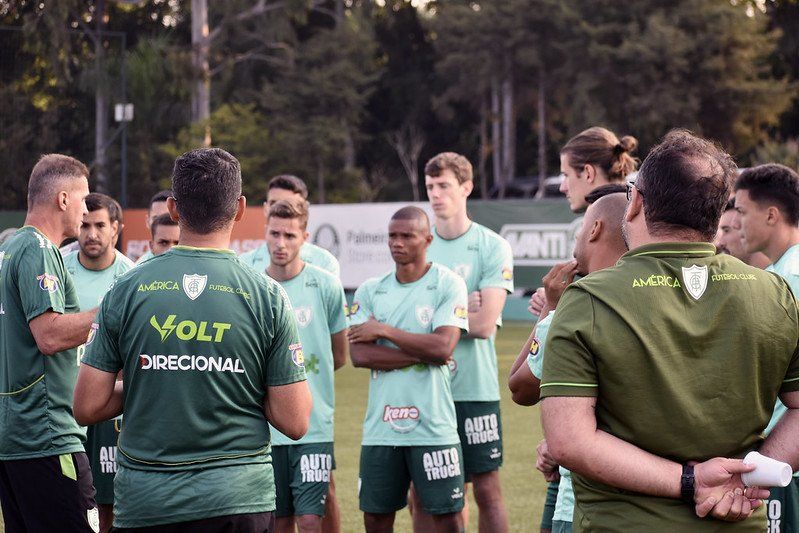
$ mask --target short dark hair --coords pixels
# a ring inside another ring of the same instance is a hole
[[[735,190],[746,190],[753,201],[761,205],[766,204],[776,205],[791,225],[795,226],[799,225],[799,174],[787,166],[776,164],[765,164],[744,170],[738,178],[735,184]]]
[[[734,198],[730,198],[725,205],[723,212],[724,214],[728,211],[735,210],[735,202]]]
[[[610,194],[621,193],[626,193],[627,189],[625,184],[619,183],[610,183],[598,187],[594,189],[585,196],[585,201],[589,204],[593,204],[601,198]]]
[[[29,178],[27,199],[29,208],[46,201],[56,192],[56,187],[59,181],[69,179],[84,178],[88,180],[89,176],[89,170],[83,163],[72,157],[55,153],[42,155],[34,167]]]
[[[285,174],[272,177],[268,183],[267,190],[278,189],[288,190],[301,195],[303,199],[308,199],[308,191],[307,186],[303,180],[297,176],[286,174]]]
[[[723,208],[728,200],[737,168],[731,156],[710,141],[699,137],[686,130],[673,130],[666,135],[660,144],[654,147],[641,165],[635,185],[643,197],[643,209],[648,230],[653,235],[661,235],[676,232],[698,232],[706,241],[711,241],[715,235]]]
[[[156,229],[160,226],[177,226],[179,223],[172,219],[170,214],[166,213],[154,218],[150,227],[152,238],[155,239]]]
[[[201,234],[207,234],[221,229],[228,225],[236,215],[238,199],[241,195],[241,168],[237,159],[226,151],[218,148],[201,148],[187,152],[176,159],[172,177],[172,188],[177,210],[181,221],[191,231]]]
[[[93,212],[101,209],[105,209],[108,211],[110,222],[117,222],[121,224],[123,220],[122,209],[119,203],[111,197],[101,193],[93,192],[86,196],[85,201],[88,211]]]
[[[444,152],[436,155],[427,162],[424,169],[425,175],[433,177],[439,177],[443,171],[450,170],[456,177],[459,183],[473,180],[473,168],[468,159],[464,156],[454,152]]]
[[[151,210],[154,203],[162,202],[166,202],[168,198],[172,196],[173,194],[171,190],[160,190],[152,196],[149,202],[148,206],[148,210]]]
[[[307,227],[309,210],[307,201],[303,199],[302,201],[292,200],[282,200],[277,202],[270,206],[268,212],[269,218],[273,217],[285,219],[299,219],[301,229],[305,230]]]
[[[429,218],[426,212],[421,208],[414,206],[408,206],[401,208],[392,215],[391,220],[416,220],[420,221],[423,228],[427,228],[429,231],[430,225]]]

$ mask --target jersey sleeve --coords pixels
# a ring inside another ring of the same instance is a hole
[[[591,296],[580,288],[571,286],[565,290],[552,320],[546,340],[546,356],[543,361],[543,374],[541,386],[541,397],[568,396],[595,397],[598,393],[598,379],[595,359],[587,343],[593,333],[594,314]]]
[[[120,314],[119,304],[114,306],[115,292],[113,286],[104,297],[94,323],[92,325],[85,345],[86,349],[81,362],[105,372],[116,373],[124,367],[124,360],[119,348]]]
[[[360,285],[356,291],[354,296],[352,305],[350,307],[349,322],[350,326],[358,325],[367,322],[374,313],[371,307],[371,292],[373,284],[368,280]]]
[[[329,284],[325,303],[327,307],[328,327],[331,334],[339,333],[347,327],[347,304],[343,287],[340,282],[336,280]]]
[[[480,290],[487,288],[500,288],[504,289],[509,293],[513,292],[514,287],[513,282],[513,256],[511,248],[508,242],[501,238],[491,240],[492,244],[486,248],[486,253],[482,262],[482,269],[478,286]]]
[[[293,311],[287,295],[281,287],[275,284],[275,290],[271,293],[273,314],[273,335],[267,351],[266,386],[276,386],[285,385],[305,380],[304,358],[302,344],[301,344]]]
[[[533,343],[531,345],[527,358],[527,363],[533,375],[540,380],[542,377],[543,371],[544,349],[546,342],[546,338],[548,334],[554,312],[550,312],[546,317],[539,321],[536,327]]]
[[[43,248],[37,245],[28,247],[23,253],[18,264],[17,279],[22,307],[28,322],[50,310],[62,314],[66,311],[66,303],[67,273],[59,252],[54,248]]]
[[[434,312],[431,325],[433,330],[445,326],[454,326],[468,333],[468,301],[467,290],[464,280],[453,273],[442,278],[438,288],[441,292],[438,304]]]

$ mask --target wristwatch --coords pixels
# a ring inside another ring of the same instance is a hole
[[[695,488],[694,465],[683,464],[682,468],[681,483],[681,499],[686,502],[693,505],[695,502]]]

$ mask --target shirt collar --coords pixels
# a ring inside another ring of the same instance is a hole
[[[664,242],[641,246],[631,250],[622,256],[622,259],[637,256],[666,257],[711,257],[717,254],[716,248],[713,244],[705,242]]]

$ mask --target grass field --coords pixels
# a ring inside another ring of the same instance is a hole
[[[504,465],[501,471],[502,488],[509,515],[511,532],[529,532],[538,530],[547,485],[541,476],[534,468],[534,449],[541,437],[538,407],[524,408],[513,404],[506,386],[506,379],[509,369],[519,350],[527,338],[531,324],[507,324],[497,335],[497,344],[504,439]],[[367,400],[369,372],[348,365],[336,373],[336,441],[335,445],[337,468],[335,476],[342,517],[342,531],[346,533],[363,531],[362,513],[358,509],[357,487],[359,454],[363,419]],[[398,512],[394,530],[399,533],[412,531],[407,510]],[[477,532],[477,507],[470,492],[468,500],[471,514],[468,531]],[[0,518],[0,532],[5,531]]]
[[[501,471],[503,493],[509,514],[510,530],[514,532],[529,532],[538,530],[546,489],[546,484],[539,472],[534,469],[535,446],[541,438],[538,408],[520,407],[512,402],[506,386],[506,378],[512,363],[529,334],[531,324],[507,324],[497,335],[502,417],[504,437],[504,464]],[[337,467],[335,478],[342,516],[342,531],[347,532],[363,531],[362,515],[358,509],[357,487],[359,454],[363,419],[368,393],[368,371],[346,366],[336,373],[336,440],[335,444]],[[395,531],[399,533],[412,531],[407,510],[397,513]],[[470,511],[469,531],[477,532],[477,507],[470,493],[469,501]]]

